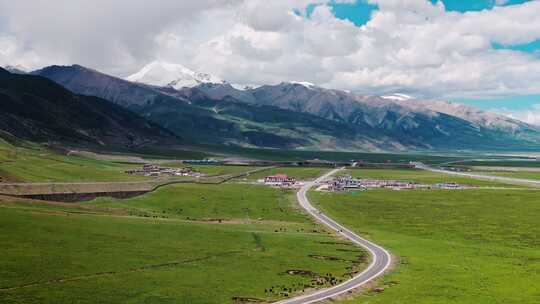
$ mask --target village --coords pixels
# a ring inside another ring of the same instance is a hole
[[[150,177],[159,177],[164,175],[167,176],[181,176],[200,177],[202,174],[190,167],[176,168],[163,167],[153,164],[145,164],[139,169],[134,169],[125,171],[126,174],[139,175]]]
[[[422,184],[408,181],[394,180],[364,179],[355,178],[351,176],[337,176],[330,180],[321,183],[317,189],[319,191],[326,191],[339,192],[351,190],[385,189],[398,190],[424,189],[436,189],[449,190],[470,189],[475,187],[453,183]],[[283,188],[297,188],[303,183],[297,181],[295,178],[279,172],[278,174],[267,176],[263,179],[259,180],[259,183],[263,183],[268,186]]]
[[[412,182],[408,181],[392,180],[364,179],[360,179],[349,176],[337,176],[319,186],[318,191],[324,190],[337,192],[350,190],[389,189],[398,191],[400,190],[423,189],[439,189],[448,190],[469,189],[475,187],[453,183],[439,183],[431,185]]]

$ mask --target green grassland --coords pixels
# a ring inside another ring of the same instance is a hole
[[[304,167],[277,167],[271,169],[256,173],[246,177],[242,177],[241,179],[246,180],[252,180],[250,181],[261,179],[267,176],[276,174],[280,173],[290,175],[288,176],[293,177],[297,180],[311,180],[316,178],[328,171],[328,168]]]
[[[146,195],[127,200],[107,198],[101,198],[88,203],[97,206],[103,206],[128,209],[134,212],[141,212],[173,218],[196,220],[218,219],[286,221],[295,222],[308,222],[308,217],[293,208],[294,202],[290,201],[290,191],[278,190],[263,186],[238,184],[231,183],[223,185],[181,184],[170,187],[164,187]]]
[[[199,172],[207,176],[215,176],[235,174],[241,173],[253,170],[259,168],[255,166],[231,165],[197,165],[186,164],[178,166],[182,167],[190,167]]]
[[[292,191],[284,191],[257,186],[228,183],[220,185],[194,185],[184,184],[165,187],[154,193],[127,200],[102,199],[84,204],[58,204],[5,200],[0,201],[0,255],[0,303],[242,303],[232,298],[241,297],[272,301],[301,292],[307,288],[330,286],[325,277],[335,277],[337,282],[348,278],[351,271],[359,271],[366,261],[366,255],[356,247],[323,230],[297,209]],[[290,270],[311,271],[300,275],[286,274]],[[208,219],[224,219],[220,223]]]
[[[524,190],[422,190],[401,191],[379,190],[365,191],[354,196],[350,193],[329,193],[313,192],[309,195],[315,203],[332,217],[350,228],[387,248],[398,257],[396,269],[384,277],[378,292],[373,291],[343,303],[469,303],[473,304],[516,303],[540,303],[540,294],[537,283],[540,279],[540,227],[537,222],[540,215],[540,191]]]
[[[134,168],[138,165],[98,160],[76,156],[68,156],[62,155],[36,144],[26,144],[23,146],[14,146],[4,142],[0,142],[0,176],[7,180],[15,181],[34,182],[47,182],[51,181],[62,182],[107,181],[130,181],[145,180],[146,178],[139,176],[127,175],[123,171]]]
[[[9,160],[8,156],[12,148],[12,146],[4,140],[1,137],[0,140],[0,162],[3,162]]]
[[[198,149],[189,145],[175,146],[162,146],[148,145],[135,148],[107,147],[104,152],[104,147],[92,147],[86,146],[80,147],[84,150],[94,151],[98,153],[106,152],[117,155],[142,157],[148,159],[161,159],[165,160],[170,159],[202,159],[215,156],[204,152],[197,151]]]
[[[477,158],[479,155],[455,155],[445,156],[450,153],[429,154],[431,153],[374,153],[327,151],[292,150],[276,149],[247,148],[234,146],[225,146],[199,145],[199,150],[222,155],[230,155],[246,157],[255,159],[281,161],[300,161],[318,159],[332,161],[341,161],[348,162],[352,160],[362,160],[366,162],[381,163],[391,162],[394,163],[407,163],[411,161],[420,161],[430,164],[434,164],[461,160],[471,158]]]
[[[484,174],[491,175],[506,177],[517,178],[535,180],[540,180],[540,172],[517,171],[481,171],[480,174]]]
[[[459,162],[455,164],[466,166],[484,166],[505,167],[533,167],[537,168],[540,167],[540,161],[530,160],[488,160],[484,161],[469,161]]]
[[[105,160],[75,155],[63,155],[37,144],[25,143],[14,146],[0,139],[0,176],[9,181],[20,182],[94,182],[137,181],[152,180],[152,178],[141,176],[125,174],[125,170],[140,168],[140,164],[118,161]],[[191,165],[194,169],[208,176],[235,174],[252,170],[258,167],[242,166],[202,165]],[[171,162],[162,164],[164,166],[170,165],[175,167],[184,166],[180,164]]]
[[[351,175],[358,178],[377,179],[392,179],[428,184],[433,184],[447,182],[453,182],[465,185],[480,186],[492,186],[517,187],[497,182],[478,180],[466,177],[445,174],[416,169],[351,169],[340,172],[340,175]]]

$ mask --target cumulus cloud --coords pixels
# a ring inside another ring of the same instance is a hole
[[[417,96],[442,98],[457,97],[484,97],[540,93],[540,59],[534,55],[511,50],[493,49],[492,44],[510,45],[530,42],[540,38],[540,0],[509,6],[497,6],[490,10],[463,13],[446,11],[442,2],[432,3],[426,0],[363,0],[379,6],[368,23],[360,27],[335,17],[329,0],[200,0],[186,1],[164,0],[155,5],[143,0],[91,1],[58,0],[53,3],[43,0],[0,0],[0,64],[17,64],[33,68],[48,64],[79,63],[121,76],[131,74],[148,62],[157,59],[183,64],[192,69],[211,73],[235,83],[258,84],[297,80],[304,80],[323,86],[373,93],[406,92]],[[315,5],[308,17],[307,5]],[[340,0],[351,4],[356,0]]]
[[[0,65],[3,66],[9,65],[14,66],[19,66],[23,68],[34,65],[39,64],[39,56],[28,50],[24,50],[19,41],[15,37],[11,36],[4,35],[0,35]]]
[[[152,56],[155,46],[152,42],[155,36],[171,25],[194,22],[200,13],[211,7],[217,8],[235,5],[235,1],[200,0],[192,1],[163,0],[152,4],[144,0],[120,0],[116,1],[102,0],[89,1],[83,0],[58,0],[53,2],[45,0],[0,0],[0,16],[2,26],[0,34],[15,37],[23,47],[31,50],[39,56],[39,62],[43,64],[62,63],[77,63],[111,71],[122,71],[128,67],[139,63]],[[36,62],[29,62],[28,66],[35,67]]]

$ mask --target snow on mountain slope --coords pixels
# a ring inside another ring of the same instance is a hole
[[[27,74],[28,72],[28,70],[24,67],[20,65],[8,65],[3,68],[13,74]]]
[[[302,81],[292,81],[289,83],[302,85],[307,88],[311,88],[316,87],[316,85],[310,82]]]
[[[129,79],[149,83],[170,85],[164,87],[157,85],[152,87],[123,80],[79,66],[58,66],[48,67],[32,73],[49,78],[79,94],[99,96],[134,110],[155,122],[187,138],[208,143],[226,143],[266,147],[328,147],[352,149],[477,149],[481,150],[535,148],[540,147],[540,128],[465,106],[435,101],[400,98],[383,98],[379,96],[323,88],[304,83],[283,83],[239,90],[228,83],[198,83],[193,87],[176,90],[171,84],[177,82],[179,74],[195,76],[194,72],[185,73],[185,67],[155,63]]]
[[[165,86],[172,87],[176,89],[180,89],[186,87],[194,87],[200,84],[207,83],[222,83],[223,81],[212,75],[193,71],[179,64],[168,63],[161,61],[154,61],[145,66],[138,72],[126,78],[128,81],[142,83],[159,86]]]
[[[405,94],[397,93],[395,93],[391,95],[379,96],[384,99],[391,100],[403,101],[413,99],[413,97]]]
[[[531,128],[535,129],[536,128],[525,123],[505,116],[490,112],[471,106],[459,103],[455,103],[447,101],[410,99],[411,100],[395,100],[393,101],[403,106],[408,107],[415,111],[429,110],[454,116],[486,128],[504,130],[512,132],[522,128]]]

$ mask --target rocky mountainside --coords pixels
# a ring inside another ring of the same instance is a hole
[[[47,77],[73,91],[109,99],[170,130],[187,140],[204,143],[236,144],[244,146],[282,148],[293,148],[306,147],[332,149],[339,148],[358,149],[373,148],[395,149],[393,140],[372,139],[372,135],[367,135],[368,131],[360,132],[353,126],[329,121],[310,114],[301,114],[271,106],[261,106],[244,103],[230,96],[220,99],[214,99],[203,92],[200,88],[220,87],[216,85],[207,84],[196,87],[179,90],[169,87],[157,87],[144,84],[133,83],[76,65],[74,66],[52,66],[33,72],[33,74]],[[233,88],[227,84],[221,84],[228,88]]]
[[[393,98],[358,94],[339,90],[324,89],[305,82],[284,83],[240,90],[225,82],[217,83],[210,82],[178,89],[170,85],[160,86],[130,82],[78,66],[65,67],[50,67],[34,73],[45,76],[78,93],[89,94],[112,100],[181,135],[196,141],[208,143],[227,143],[260,147],[374,150],[439,149],[520,149],[540,146],[540,129],[521,122],[478,110],[474,111],[457,105],[414,100],[403,94]]]
[[[202,86],[198,88],[218,99],[228,95],[236,97],[247,103],[278,107],[284,109],[311,114],[330,120],[362,126],[369,126],[390,137],[397,138],[418,146],[426,146],[435,148],[447,145],[451,147],[496,147],[528,145],[536,145],[540,140],[540,128],[514,119],[488,112],[466,105],[441,101],[418,100],[402,94],[391,96],[380,96],[364,95],[338,90],[326,89],[303,83],[283,83],[276,85],[267,85],[252,89],[240,91],[221,84],[221,90],[214,88],[209,90]]]
[[[27,72],[25,68],[21,66],[17,65],[16,66],[8,65],[4,67],[3,68],[11,73],[16,74],[26,74]]]
[[[57,66],[55,65],[31,72],[31,74],[46,77],[79,94],[95,96],[106,99],[124,107],[128,107],[144,105],[149,102],[153,102],[163,97],[163,94],[161,94],[148,85],[137,84],[87,68],[78,65],[64,66]]]
[[[299,111],[303,111],[322,116],[335,116],[334,118],[354,122],[360,119],[373,126],[385,124],[384,119],[389,112],[397,112],[400,116],[421,115],[432,117],[444,114],[464,120],[479,127],[508,131],[516,131],[520,129],[538,129],[538,128],[519,121],[462,104],[443,101],[421,100],[412,98],[401,93],[391,97],[385,96],[376,96],[364,95],[336,90],[331,90],[310,86],[283,83],[276,86],[263,86],[251,91],[258,103],[273,104],[286,108],[294,108]],[[369,116],[358,116],[363,112],[369,113]]]
[[[174,143],[179,142],[179,138],[169,131],[121,107],[101,98],[90,96],[76,95],[54,82],[39,76],[14,74],[0,68],[0,130],[20,138],[41,142],[87,143],[105,145],[139,146],[150,143]]]
[[[396,103],[415,111],[428,110],[436,112],[443,113],[457,117],[486,128],[497,129],[510,132],[518,132],[524,129],[538,129],[538,127],[530,125],[521,121],[504,116],[489,112],[470,106],[464,104],[448,102],[449,101],[429,100],[429,101],[417,99],[410,99],[406,100],[397,100]]]
[[[539,131],[540,128],[504,116],[489,112],[467,105],[445,101],[415,99],[403,94],[397,94],[386,96],[379,96],[365,95],[338,90],[331,90],[318,87],[311,84],[298,82],[294,83],[283,83],[272,86],[262,86],[254,89],[242,90],[237,90],[229,85],[223,84],[215,84],[209,90],[206,85],[198,87],[209,95],[218,99],[228,95],[249,103],[254,103],[268,105],[274,105],[282,108],[309,113],[328,118],[345,121],[355,122],[359,119],[373,126],[384,125],[384,118],[390,110],[406,115],[413,113],[426,115],[432,117],[442,113],[451,116],[464,120],[479,127],[496,130],[504,131],[516,134]],[[370,113],[359,118],[358,113]]]

